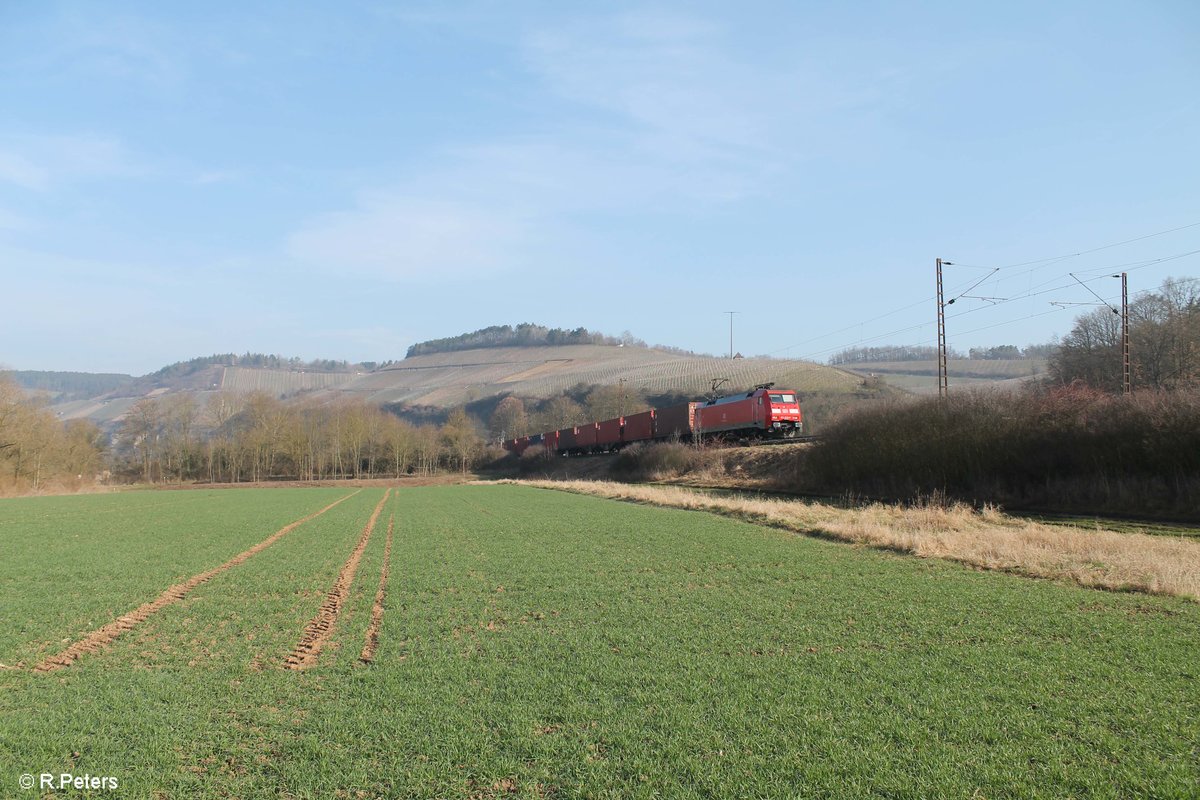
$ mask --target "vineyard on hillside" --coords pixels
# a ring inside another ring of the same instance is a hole
[[[321,372],[239,367],[225,367],[222,383],[220,388],[238,392],[263,391],[278,397],[287,396],[301,392],[322,389],[327,389],[342,385],[353,379],[356,375],[349,373]]]
[[[677,354],[646,348],[601,346],[544,348],[497,348],[411,357],[393,367],[355,378],[338,389],[364,395],[373,402],[439,406],[447,407],[505,393],[540,399],[558,395],[580,384],[607,386],[623,382],[627,388],[649,394],[679,393],[701,398],[710,391],[713,379],[728,379],[727,387],[744,388],[768,381],[801,391],[838,393],[855,391],[862,383],[861,377],[839,369],[808,362],[760,358],[732,359]]]

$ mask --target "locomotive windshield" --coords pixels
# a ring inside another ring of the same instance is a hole
[[[770,399],[772,403],[796,403],[796,398],[794,394],[790,393],[770,393]]]

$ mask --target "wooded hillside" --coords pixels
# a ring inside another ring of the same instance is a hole
[[[619,338],[588,330],[582,327],[571,330],[546,327],[530,323],[521,323],[514,327],[509,325],[492,326],[456,336],[420,342],[409,347],[406,357],[481,348],[533,346],[558,346],[588,344],[603,345],[619,345],[624,344],[645,346],[644,342],[634,339],[628,333]]]

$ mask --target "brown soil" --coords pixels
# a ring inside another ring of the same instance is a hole
[[[392,490],[388,489],[374,510],[357,544],[340,571],[317,614],[308,624],[297,645],[284,661],[284,669],[301,670],[316,665],[322,648],[332,634],[337,618],[348,595],[361,558],[367,546],[376,523]]]
[[[266,539],[216,567],[170,587],[153,600],[143,604],[133,611],[93,631],[58,654],[46,658],[34,667],[34,672],[49,672],[69,666],[85,654],[93,653],[105,647],[126,631],[131,629],[159,610],[184,598],[190,591],[219,574],[246,561],[301,525],[321,515],[359,492],[355,491],[345,496],[314,513],[287,525]]]
[[[387,582],[389,575],[389,565],[393,539],[394,517],[390,517],[388,527],[387,536],[381,572],[380,582],[374,602],[369,626],[366,633],[364,647],[359,659],[366,664],[372,662],[378,647],[378,640],[383,616]]]

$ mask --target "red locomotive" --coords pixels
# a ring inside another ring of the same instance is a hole
[[[691,441],[711,436],[717,438],[792,438],[803,431],[802,415],[796,391],[773,389],[774,383],[758,385],[751,391],[700,402],[690,402],[565,429],[508,440],[502,444],[506,450],[519,454],[532,446],[539,446],[550,452],[565,455],[615,451],[635,442],[668,440]]]

